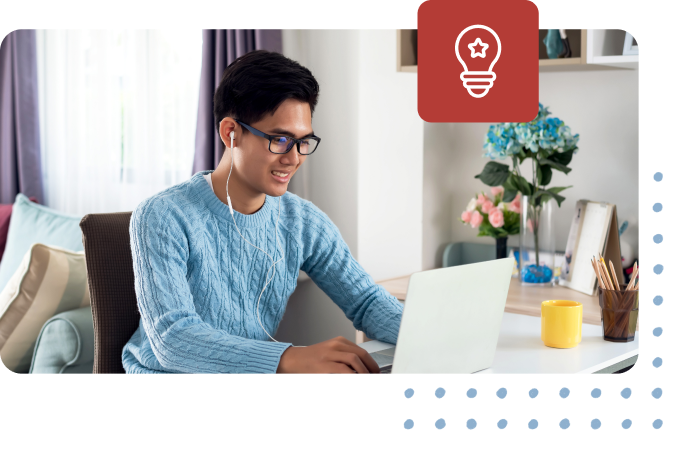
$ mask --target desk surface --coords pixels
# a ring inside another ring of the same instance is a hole
[[[540,318],[504,312],[502,323],[493,365],[488,369],[478,372],[478,374],[497,373],[594,373],[637,355],[639,347],[639,332],[633,342],[623,343],[608,342],[603,340],[602,328],[589,324],[582,324],[582,339],[578,347],[566,349],[551,348],[544,345],[540,338]],[[378,341],[369,341],[359,345],[371,353],[392,346]]]
[[[595,325],[601,325],[601,315],[597,296],[590,296],[562,286],[545,287],[535,286],[522,286],[518,278],[512,278],[505,306],[505,312],[534,316],[541,316],[541,302],[548,300],[571,300],[579,302],[583,305],[583,322]],[[385,287],[388,292],[400,300],[405,300],[410,275],[376,282]]]

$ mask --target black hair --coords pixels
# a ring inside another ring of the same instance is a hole
[[[290,98],[309,104],[312,116],[319,94],[319,84],[307,68],[279,53],[262,50],[255,50],[239,57],[229,64],[214,95],[214,116],[217,130],[222,119],[226,117],[232,117],[250,125],[262,119],[268,114],[273,114],[284,101]]]

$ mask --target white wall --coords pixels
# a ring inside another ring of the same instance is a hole
[[[377,280],[406,275],[421,270],[422,220],[422,200],[423,122],[417,113],[417,77],[415,73],[398,73],[396,69],[397,35],[396,30],[362,30],[360,34],[360,66],[359,77],[360,87],[359,134],[359,262]]]
[[[341,30],[284,30],[284,54],[309,68],[320,84],[320,99],[313,118],[313,129],[322,139],[319,151],[308,158],[289,188],[292,192],[301,193],[307,189],[307,197],[328,215],[338,227],[354,256],[375,280],[412,273],[421,269],[421,199],[423,124],[417,113],[417,91],[416,74],[396,73],[396,30],[345,31]],[[355,335],[353,327],[340,310],[312,281],[301,281],[290,300],[276,338],[296,344],[312,344],[340,335],[353,340]]]
[[[580,133],[579,150],[570,165],[572,170],[568,176],[554,170],[552,186],[574,186],[561,194],[567,198],[555,213],[556,249],[564,250],[576,199],[586,199],[611,202],[618,206],[619,221],[629,220],[629,227],[622,237],[637,253],[638,233],[638,70],[609,70],[605,71],[550,72],[540,73],[540,101],[549,108],[553,116],[559,117],[576,133]],[[477,236],[477,229],[472,229],[459,221],[460,214],[476,191],[490,189],[473,177],[481,171],[487,160],[482,158],[482,144],[489,124],[425,124],[424,151],[424,218],[423,265],[425,269],[441,266],[441,253],[446,243],[456,241],[491,243],[491,238]],[[530,168],[525,167],[524,175],[530,178]],[[518,237],[513,237],[510,244],[518,245]]]

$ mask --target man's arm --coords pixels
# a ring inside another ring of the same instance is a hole
[[[394,344],[396,343],[401,320],[403,307],[396,298],[389,294],[383,287],[376,284],[370,276],[354,258],[334,223],[322,211],[316,210],[319,224],[317,236],[312,242],[310,254],[301,267],[313,280],[344,312],[347,317],[352,321],[355,328],[365,332],[370,338]]]
[[[156,357],[165,369],[172,372],[195,373],[263,373],[276,372],[282,354],[291,344],[259,341],[236,336],[215,328],[203,321],[196,311],[187,279],[188,241],[182,229],[171,218],[168,207],[164,202],[153,201],[142,204],[131,217],[130,233],[137,301],[144,329]]]

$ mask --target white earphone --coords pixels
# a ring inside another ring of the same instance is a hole
[[[249,242],[242,234],[237,225],[235,219],[234,211],[228,191],[228,185],[232,170],[233,165],[232,152],[233,141],[235,140],[234,134],[231,132],[232,137],[230,145],[231,153],[231,164],[229,174],[226,183],[226,196],[229,209],[235,225],[236,229],[243,240],[266,255],[272,262],[272,264],[265,275],[267,279],[258,299],[256,306],[256,313],[259,325],[269,338],[275,342],[278,342],[266,330],[262,323],[259,311],[259,303],[264,292],[275,276],[275,265],[279,262],[284,259],[283,252],[279,247],[278,240],[278,224],[280,216],[280,206],[281,202],[280,198],[278,204],[279,204],[276,224],[275,227],[275,242],[281,253],[281,258],[276,261],[275,262],[272,256],[262,249]],[[271,277],[269,279],[269,271],[274,269]]]

